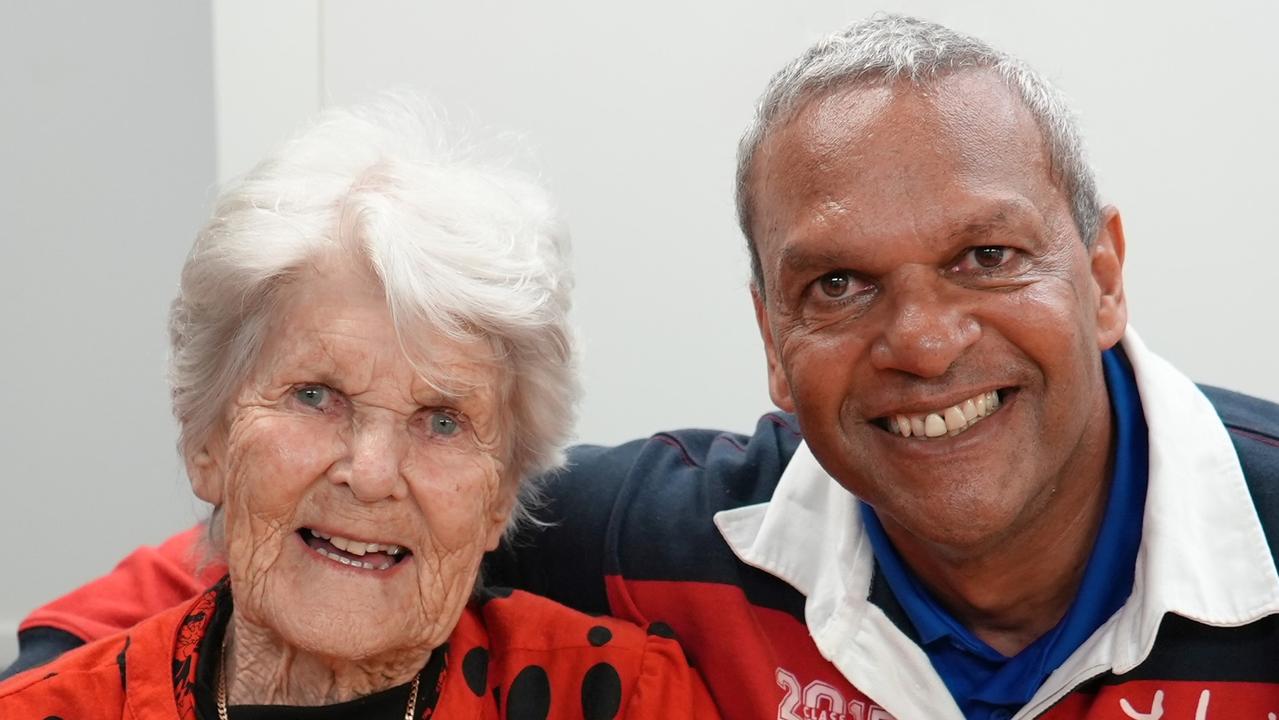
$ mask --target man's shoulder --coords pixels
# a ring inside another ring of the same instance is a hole
[[[1264,399],[1225,389],[1207,385],[1200,385],[1201,389],[1213,404],[1232,437],[1240,437],[1256,441],[1279,452],[1279,404]]]
[[[793,416],[778,411],[761,416],[752,435],[708,429],[685,429],[656,433],[649,437],[610,447],[583,445],[571,449],[567,468],[558,476],[556,485],[569,484],[580,491],[592,486],[623,491],[627,489],[658,495],[700,493],[711,489],[730,506],[760,503],[769,499],[783,470],[801,441],[798,423]]]
[[[764,414],[751,435],[711,430],[691,429],[664,432],[614,447],[580,446],[571,451],[567,469],[550,480],[543,519],[550,525],[537,533],[534,552],[520,552],[521,559],[534,558],[541,566],[565,564],[575,568],[597,568],[602,578],[671,583],[710,582],[742,586],[745,569],[721,537],[713,521],[718,512],[768,502],[801,440],[796,419],[783,413]],[[603,584],[562,594],[559,587],[574,580],[558,576],[525,584],[526,577],[548,573],[525,561],[517,574],[521,584],[579,608],[615,607],[602,599]]]
[[[1279,493],[1279,404],[1237,392],[1209,386],[1199,386],[1214,406],[1234,445],[1247,478],[1255,493],[1259,489],[1267,489],[1273,493]],[[1260,484],[1271,487],[1260,488]]]
[[[566,467],[542,477],[535,522],[486,557],[485,576],[492,582],[520,587],[588,612],[620,612],[609,604],[604,581],[606,577],[642,577],[652,579],[736,582],[737,562],[716,531],[712,517],[720,511],[769,501],[782,473],[801,440],[796,419],[780,412],[763,415],[750,435],[713,430],[691,429],[664,432],[615,446],[579,445],[570,450]]]
[[[1246,481],[1273,555],[1279,559],[1279,404],[1233,391],[1210,386],[1201,386],[1202,390],[1212,403],[1229,434],[1240,462]]]

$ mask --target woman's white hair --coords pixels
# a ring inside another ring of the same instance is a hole
[[[251,171],[225,188],[208,223],[200,231],[182,271],[180,290],[170,310],[170,381],[174,412],[181,426],[180,450],[189,459],[204,446],[254,366],[275,308],[293,276],[320,257],[342,251],[370,267],[383,286],[401,344],[430,383],[447,386],[450,379],[431,372],[428,349],[413,341],[427,328],[459,338],[484,338],[494,350],[509,385],[499,399],[507,413],[508,480],[526,481],[559,466],[574,423],[579,390],[572,332],[567,320],[572,285],[567,234],[547,191],[534,179],[502,162],[488,162],[448,131],[424,101],[400,92],[354,108],[327,110],[297,136],[275,149]],[[511,527],[526,518],[538,488],[522,481]]]
[[[1054,180],[1070,202],[1073,220],[1084,244],[1090,247],[1099,229],[1101,210],[1093,172],[1088,162],[1076,121],[1061,93],[1043,76],[1018,59],[997,50],[980,39],[922,19],[881,12],[817,42],[773,76],[757,104],[755,115],[739,142],[736,185],[738,219],[750,252],[753,281],[761,292],[763,288],[760,260],[752,233],[754,203],[752,177],[755,155],[773,130],[787,123],[808,101],[858,83],[901,81],[921,85],[951,73],[968,69],[985,69],[994,73],[1020,98],[1035,120],[1044,139]]]

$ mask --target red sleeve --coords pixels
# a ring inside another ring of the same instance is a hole
[[[634,690],[620,717],[633,718],[687,718],[699,720],[716,720],[720,715],[703,681],[696,671],[690,668],[679,645],[672,639],[650,636]]]
[[[687,662],[677,642],[652,627],[649,631],[617,618],[588,616],[544,598],[519,591],[493,589],[481,593],[460,619],[448,642],[448,655],[461,660],[449,663],[435,717],[481,717],[476,703],[489,704],[488,718],[536,717],[551,720],[580,720],[584,718],[691,720],[716,720],[720,717],[700,677]],[[490,700],[500,701],[501,714]]]
[[[145,546],[136,550],[117,565],[113,571],[36,610],[21,623],[19,632],[36,627],[50,627],[64,631],[90,642],[130,627],[142,620],[191,598],[217,581],[227,570],[220,562],[199,569],[205,525],[201,524],[173,536],[157,547]]]

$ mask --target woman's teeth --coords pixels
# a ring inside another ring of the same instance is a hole
[[[317,531],[312,531],[314,535],[327,541],[339,549],[357,556],[363,556],[368,553],[384,552],[389,555],[394,556],[401,554],[403,550],[400,546],[389,544],[367,543],[338,536],[333,536]]]
[[[370,562],[352,559],[332,553],[321,547],[314,548],[317,553],[325,557],[345,565],[368,570],[387,570],[395,564],[394,560],[388,557],[381,562],[376,566]]]
[[[959,434],[991,414],[1000,407],[1001,402],[997,391],[988,391],[946,408],[923,414],[890,416],[885,420],[889,430],[904,437],[934,438]]]
[[[364,542],[307,529],[303,534],[304,539],[308,532],[312,539],[307,543],[317,554],[344,565],[367,570],[387,570],[401,560],[406,551],[400,545]]]

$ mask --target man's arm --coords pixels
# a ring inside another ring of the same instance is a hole
[[[202,568],[200,543],[205,530],[203,525],[198,525],[172,537],[157,547],[142,547],[128,556],[109,573],[34,611],[19,627],[19,658],[0,674],[0,679],[45,663],[72,648],[127,628],[156,613],[192,597],[225,574],[225,567],[215,563]]]
[[[606,572],[606,537],[621,486],[628,476],[645,441],[640,440],[613,447],[580,445],[570,449],[566,467],[540,479],[543,503],[533,509],[537,524],[523,529],[486,557],[483,572],[484,582],[490,586],[517,588],[546,597],[588,614],[610,614],[604,577]]]

